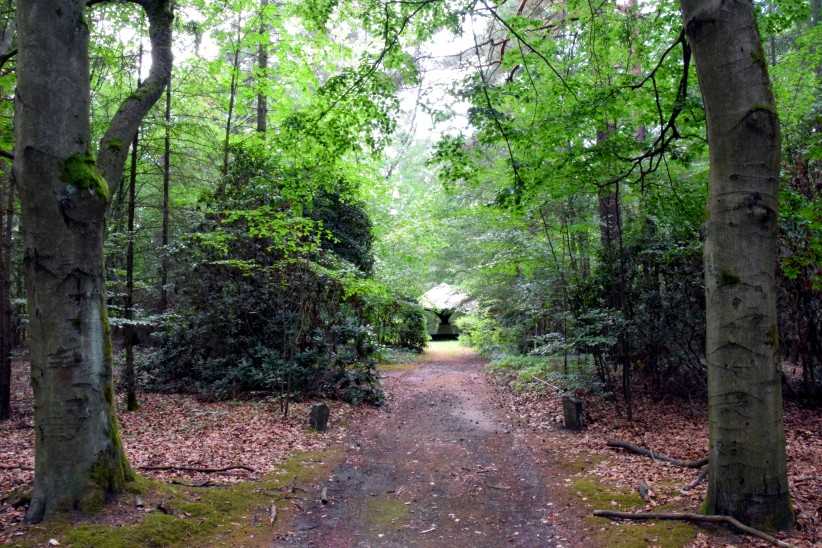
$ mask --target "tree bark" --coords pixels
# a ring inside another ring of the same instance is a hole
[[[33,523],[61,511],[96,509],[112,494],[120,492],[132,476],[118,434],[112,383],[112,360],[104,284],[103,241],[105,212],[112,192],[120,183],[127,149],[143,116],[161,93],[171,66],[171,9],[168,0],[139,0],[149,17],[154,61],[149,79],[120,107],[103,139],[97,161],[91,156],[89,117],[89,31],[84,13],[87,2],[75,0],[18,0],[16,13],[19,42],[17,75],[15,172],[19,181],[24,235],[24,257],[30,321],[35,433],[35,475],[32,499],[26,518]]]
[[[268,0],[260,0],[260,41],[258,47],[258,77],[257,114],[257,131],[262,134],[265,134],[267,127],[267,119],[268,111],[266,89],[268,62],[268,28],[266,16],[266,9],[268,5]]]
[[[126,286],[124,313],[127,322],[124,330],[125,340],[125,354],[124,381],[127,397],[127,411],[136,411],[139,407],[136,395],[136,383],[134,369],[134,328],[132,324],[134,300],[134,254],[136,191],[140,133],[138,126],[131,145],[131,157],[129,177],[127,216]],[[139,90],[143,56],[142,35],[138,54],[137,73],[137,87]]]
[[[230,137],[232,129],[233,117],[239,77],[239,58],[240,52],[241,30],[242,26],[238,15],[237,28],[237,34],[235,48],[233,54],[231,79],[230,83],[228,112],[226,119],[223,152],[222,178],[218,186],[217,193],[218,197],[225,192],[226,178],[228,174],[230,146]]]
[[[11,298],[11,283],[10,276],[12,260],[12,234],[14,195],[13,175],[8,165],[3,167],[5,171],[0,182],[0,239],[0,294],[0,420],[8,420],[11,415],[11,351],[13,347],[12,313]]]
[[[134,292],[134,232],[137,171],[139,144],[139,130],[132,141],[128,196],[127,227],[126,280],[126,291],[124,311],[124,316],[127,321],[124,332],[125,338],[125,355],[124,380],[127,396],[127,410],[132,411],[137,410],[139,406],[136,395],[136,385],[134,369],[134,329],[132,323],[133,318]]]
[[[160,284],[160,311],[165,312],[168,307],[168,295],[167,291],[168,275],[168,251],[167,247],[169,243],[170,197],[171,163],[171,97],[172,91],[170,78],[166,90],[164,119],[165,123],[164,136],[163,189],[162,220],[161,240],[162,250]]]
[[[705,108],[710,150],[710,185],[705,258],[710,444],[709,486],[706,507],[708,513],[727,514],[756,527],[769,529],[790,527],[793,520],[788,493],[776,314],[777,196],[780,162],[779,124],[763,51],[751,2],[723,0],[681,0],[686,34],[694,54]]]

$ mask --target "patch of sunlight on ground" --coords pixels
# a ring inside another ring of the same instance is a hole
[[[427,359],[437,359],[450,358],[468,355],[475,352],[468,347],[463,345],[458,340],[450,340],[448,341],[433,341],[429,342],[424,354]]]

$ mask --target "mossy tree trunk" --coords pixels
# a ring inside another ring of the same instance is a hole
[[[90,510],[102,504],[112,494],[120,492],[131,474],[117,431],[112,382],[112,359],[106,307],[103,260],[104,217],[111,193],[120,184],[127,146],[146,112],[161,93],[171,65],[170,41],[171,15],[168,1],[140,1],[151,21],[154,63],[151,77],[121,106],[102,142],[97,162],[90,153],[88,29],[85,14],[87,2],[78,0],[18,0],[16,13],[19,42],[17,77],[15,170],[20,187],[24,236],[26,283],[29,303],[35,431],[35,482],[27,519],[33,523],[62,510]]]
[[[751,2],[723,0],[681,0],[685,28],[695,59],[705,108],[710,149],[710,184],[705,259],[710,438],[710,467],[707,512],[730,515],[756,527],[771,529],[792,526],[787,480],[776,310],[777,198],[780,158],[779,125],[764,55]]]

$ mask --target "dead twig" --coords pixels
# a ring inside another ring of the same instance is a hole
[[[704,523],[725,524],[729,525],[738,531],[764,540],[776,546],[787,548],[794,548],[791,544],[782,541],[764,532],[744,524],[731,516],[721,515],[705,515],[693,513],[669,513],[653,512],[641,513],[625,512],[605,510],[595,510],[593,513],[594,516],[612,519],[643,520],[672,520],[687,521],[695,523]]]
[[[700,459],[688,461],[671,457],[631,443],[619,440],[607,440],[607,446],[613,448],[621,448],[633,453],[648,457],[654,460],[662,461],[677,466],[687,468],[700,468],[708,464],[708,458],[706,457]]]

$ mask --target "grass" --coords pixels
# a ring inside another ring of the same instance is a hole
[[[297,453],[279,468],[258,481],[243,482],[223,487],[195,488],[168,484],[158,481],[141,478],[138,483],[139,491],[145,494],[145,500],[161,500],[163,511],[155,509],[143,515],[129,516],[130,523],[99,523],[102,515],[84,523],[73,524],[64,516],[31,528],[27,534],[15,540],[11,545],[24,548],[46,545],[49,539],[55,538],[63,545],[79,548],[122,548],[196,546],[269,546],[274,534],[288,522],[291,511],[283,489],[291,485],[311,482],[326,473],[343,457],[339,451]],[[272,525],[270,521],[271,504],[277,504],[278,520]],[[133,495],[126,494],[120,500],[128,502]],[[139,509],[127,505],[132,513],[137,513]]]
[[[378,529],[397,524],[401,520],[407,517],[409,512],[408,506],[399,500],[385,497],[368,499],[365,511],[366,513],[366,520],[373,528]]]

